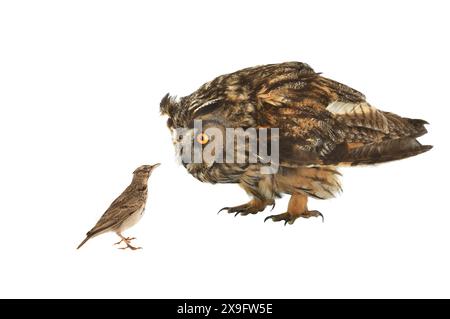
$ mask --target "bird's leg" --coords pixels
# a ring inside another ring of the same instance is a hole
[[[219,213],[224,210],[225,210],[229,213],[235,213],[235,216],[240,215],[238,214],[245,216],[249,214],[255,214],[264,210],[268,205],[272,205],[272,209],[275,205],[275,201],[273,200],[262,200],[255,198],[250,201],[249,202],[242,205],[231,207],[225,207],[221,209],[218,213]]]
[[[118,248],[123,250],[128,248],[132,250],[142,249],[142,247],[135,247],[130,244],[131,241],[137,238],[133,237],[124,237],[122,234],[118,233],[117,234],[121,239],[120,241],[114,244],[115,245],[117,245],[123,242],[128,246]]]
[[[122,239],[118,242],[117,242],[112,245],[118,245],[125,241],[126,242],[130,242],[135,239],[137,238],[133,237],[130,237],[122,238],[122,235],[121,237]]]
[[[319,211],[315,210],[311,211],[307,209],[307,196],[303,194],[296,193],[291,196],[288,206],[288,211],[284,213],[277,215],[272,215],[267,217],[264,221],[270,219],[275,222],[281,221],[285,221],[285,225],[288,223],[293,224],[297,218],[301,217],[303,218],[318,217],[318,216],[322,217],[323,222],[323,215]]]

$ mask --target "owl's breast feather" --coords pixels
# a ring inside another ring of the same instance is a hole
[[[209,167],[205,164],[201,163],[191,163],[186,165],[186,168],[189,173],[201,182],[205,182],[213,184],[220,183],[239,183],[242,175],[245,171],[244,166],[237,164],[229,164],[215,163]]]

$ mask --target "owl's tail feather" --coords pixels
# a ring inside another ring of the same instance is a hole
[[[350,166],[382,163],[397,160],[417,155],[425,152],[431,149],[432,145],[421,145],[415,138],[409,137],[406,137],[397,139],[388,140],[378,143],[371,144],[353,148],[350,148],[346,145],[342,145],[336,149],[328,158],[331,163],[336,163],[339,165],[352,165]]]
[[[425,125],[429,124],[427,121],[419,119],[407,119],[410,125],[414,128],[415,132],[415,134],[410,136],[413,137],[418,137],[423,135],[427,133],[427,129],[426,129]]]
[[[391,136],[402,137],[412,137],[416,138],[423,135],[427,133],[427,129],[426,129],[425,125],[429,124],[426,120],[417,119],[403,118],[393,113],[387,112],[383,112],[383,114],[387,120],[389,131],[388,136],[393,137]]]

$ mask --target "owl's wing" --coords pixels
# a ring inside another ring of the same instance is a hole
[[[316,74],[291,74],[288,80],[275,81],[269,85],[263,85],[257,96],[257,103],[259,110],[258,127],[279,127],[279,152],[281,165],[290,166],[322,164],[341,164],[350,165],[374,163],[388,161],[415,155],[428,150],[430,146],[423,146],[414,138],[427,132],[424,127],[425,121],[403,118],[391,113],[381,111],[373,107],[365,101],[365,96],[349,87]]]
[[[283,77],[278,81],[272,80],[271,84],[263,85],[257,95],[257,103],[259,111],[258,127],[264,127],[279,128],[279,143],[280,159],[283,165],[292,165],[319,164],[340,144],[345,141],[346,133],[346,124],[336,118],[334,113],[329,111],[327,107],[334,102],[339,101],[347,103],[356,103],[364,101],[364,95],[344,85],[322,77],[315,73],[311,74],[295,73]]]

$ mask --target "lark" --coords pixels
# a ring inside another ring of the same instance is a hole
[[[122,235],[124,231],[133,226],[141,219],[145,210],[148,192],[148,180],[153,170],[160,165],[159,163],[154,165],[143,165],[137,168],[133,173],[133,178],[131,183],[122,193],[109,207],[96,224],[86,235],[86,237],[77,248],[78,249],[84,245],[88,240],[101,234],[108,232],[114,232],[119,236],[121,240],[113,245],[118,245],[123,242],[127,245],[119,249],[128,249],[135,250],[143,248],[137,247],[131,245],[131,241],[137,238],[132,237],[126,237]]]

